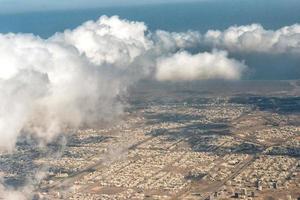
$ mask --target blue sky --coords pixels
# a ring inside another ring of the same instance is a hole
[[[91,8],[100,7],[116,6],[137,5],[144,4],[167,3],[177,2],[196,1],[206,1],[204,0],[0,0],[0,13],[13,13],[26,12],[37,11],[54,10],[58,10]]]

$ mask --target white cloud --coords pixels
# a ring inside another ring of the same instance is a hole
[[[134,22],[125,20],[121,20],[116,16],[111,17],[103,16],[97,22],[89,21],[85,23],[72,31],[68,30],[63,33],[55,35],[51,40],[60,41],[65,44],[68,44],[75,47],[82,54],[84,53],[93,63],[99,65],[108,63],[109,64],[114,64],[117,66],[128,66],[136,57],[141,55],[151,47],[152,43],[145,35],[147,28],[143,22]]]
[[[175,51],[179,49],[193,48],[201,44],[201,40],[202,36],[199,32],[192,31],[182,32],[176,33],[178,32],[170,32],[159,30],[158,29],[153,36],[153,38],[156,44],[161,50],[166,51]]]
[[[215,30],[209,30],[204,36],[203,43],[204,43],[215,48],[222,48],[234,52],[252,52],[274,54],[300,54],[300,24],[295,24],[290,26],[286,26],[274,31],[275,30],[267,30],[263,28],[260,24],[251,24],[253,25],[239,26],[233,26],[223,31]]]
[[[155,74],[158,80],[187,80],[217,78],[232,79],[239,78],[245,65],[227,57],[227,53],[218,51],[202,53],[194,55],[181,51],[187,48],[199,45],[201,35],[195,32],[177,33],[170,33],[163,31],[152,33],[148,30],[144,23],[119,19],[115,16],[110,18],[103,16],[97,22],[89,21],[73,30],[67,30],[62,33],[58,33],[46,40],[30,34],[0,34],[0,151],[13,151],[18,137],[22,134],[33,134],[43,142],[48,142],[60,134],[66,133],[65,131],[83,126],[93,126],[104,121],[114,120],[116,116],[121,114],[124,106],[120,100],[126,93],[127,88],[141,78],[154,78]],[[11,190],[4,187],[0,179],[0,199],[21,199],[31,195],[32,187],[30,186],[17,191]]]
[[[193,55],[185,51],[166,57],[158,59],[156,78],[162,81],[176,81],[180,80],[185,81],[195,80],[218,79],[239,79],[242,73],[246,68],[244,64],[233,59],[229,59],[226,52],[222,51],[214,51],[211,53],[201,53]]]
[[[191,55],[185,52],[175,53],[179,50],[199,45],[200,36],[197,32],[171,33],[160,31],[150,33],[144,23],[122,20],[115,16],[109,18],[104,16],[95,22],[91,21],[87,22],[73,30],[67,30],[62,33],[58,33],[46,40],[30,34],[0,34],[0,150],[12,150],[20,133],[30,133],[36,135],[46,142],[61,133],[67,128],[76,128],[84,124],[92,126],[103,120],[111,120],[122,112],[123,105],[119,100],[126,92],[128,87],[141,78],[150,77],[157,71],[158,80],[170,79],[187,80],[215,78],[235,79],[240,77],[241,69],[246,67],[237,61],[228,58],[225,52],[216,52]],[[174,76],[174,71],[178,71],[183,74]]]

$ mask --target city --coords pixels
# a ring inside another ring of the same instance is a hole
[[[119,123],[96,129],[85,129],[74,131],[72,135],[59,137],[56,142],[52,142],[44,147],[34,142],[34,138],[24,138],[17,143],[18,150],[12,154],[2,153],[0,157],[0,170],[6,184],[19,188],[25,188],[30,182],[34,199],[192,199],[283,199],[300,199],[300,124],[299,119],[300,99],[296,96],[300,91],[296,85],[286,91],[283,98],[273,86],[266,86],[271,93],[262,97],[263,89],[254,95],[221,94],[217,92],[210,94],[198,92],[194,93],[181,86],[176,87],[176,92],[172,92],[172,88],[162,95],[160,90],[153,90],[149,98],[145,97],[146,92],[136,92],[131,99],[131,104]],[[288,104],[290,111],[284,110]]]

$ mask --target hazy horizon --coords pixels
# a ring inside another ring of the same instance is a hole
[[[223,1],[221,0],[163,0],[126,0],[126,2],[119,0],[103,0],[99,1],[95,0],[74,0],[70,1],[60,0],[47,1],[31,0],[24,1],[20,0],[0,0],[2,7],[0,7],[0,14],[12,14],[25,13],[36,12],[59,11],[68,11],[84,9],[104,8],[117,7],[127,7],[134,6],[162,4],[177,3],[181,2],[182,3],[192,2],[215,1]]]

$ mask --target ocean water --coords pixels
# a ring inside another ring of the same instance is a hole
[[[296,23],[300,23],[300,0],[209,0],[209,1],[190,3],[165,4],[123,7],[116,7],[82,10],[37,12],[18,14],[0,14],[0,32],[4,33],[11,32],[33,33],[42,37],[47,38],[56,32],[74,28],[87,20],[95,20],[104,15],[112,16],[113,15],[118,15],[122,18],[133,20],[143,21],[148,25],[151,30],[161,29],[169,31],[185,31],[189,29],[204,32],[210,29],[224,29],[232,25],[242,25],[254,23],[261,23],[265,28],[272,29],[276,29],[286,25],[290,25]]]
[[[210,29],[225,29],[230,26],[235,25],[244,25],[254,23],[259,23],[268,29],[277,29],[284,26],[300,23],[300,0],[208,0],[203,2],[167,4],[137,6],[101,8],[96,9],[63,11],[57,11],[37,12],[17,14],[0,14],[0,33],[6,33],[10,32],[19,33],[32,33],[43,38],[48,38],[56,32],[60,32],[66,29],[72,29],[88,20],[95,20],[104,15],[118,15],[123,18],[145,22],[151,31],[161,29],[169,31],[177,31],[196,30],[203,33]],[[251,74],[246,77],[246,79],[300,79],[300,58],[296,57],[286,56],[250,55],[229,55],[244,60],[251,70]]]

